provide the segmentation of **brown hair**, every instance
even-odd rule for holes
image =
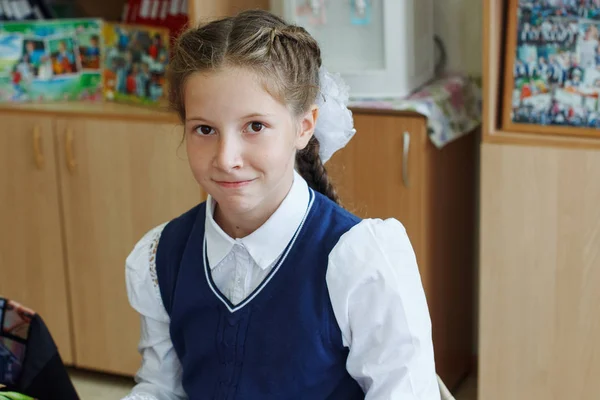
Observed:
[[[266,11],[254,10],[242,12],[236,16],[216,20],[196,28],[189,29],[180,36],[175,44],[173,57],[169,64],[168,75],[170,91],[169,100],[171,108],[178,113],[181,120],[185,122],[184,88],[187,78],[192,74],[198,72],[215,71],[224,67],[237,67],[250,68],[260,78],[267,91],[276,99],[289,107],[292,113],[297,116],[309,111],[310,107],[314,104],[319,91],[319,69],[321,65],[320,49],[316,41],[304,28],[288,24],[276,16]],[[312,188],[339,204],[339,199],[329,179],[325,168],[319,156],[319,141],[313,136],[305,149],[298,152],[296,156],[296,166],[298,171]]]

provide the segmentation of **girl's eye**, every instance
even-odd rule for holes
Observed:
[[[214,133],[214,129],[209,126],[205,125],[201,125],[195,128],[195,132],[201,135],[209,135],[213,133]]]
[[[264,126],[262,123],[258,122],[251,122],[248,126],[248,130],[252,133],[257,133],[261,132],[264,128]]]

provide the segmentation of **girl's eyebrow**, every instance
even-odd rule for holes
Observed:
[[[252,113],[240,118],[243,119],[247,119],[257,117],[269,117],[273,116],[273,114],[257,113]]]
[[[207,119],[200,116],[190,116],[192,117],[187,117],[185,121],[187,122],[194,121],[201,121],[209,123],[211,123],[210,120]]]
[[[251,113],[240,118],[241,120],[259,117],[270,117],[274,116],[274,114],[262,113],[254,112],[256,113]],[[195,121],[201,121],[209,123],[212,123],[207,119],[200,116],[191,116],[187,118],[186,117],[186,122]]]

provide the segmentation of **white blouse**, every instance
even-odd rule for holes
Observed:
[[[366,393],[366,399],[440,400],[440,392],[435,370],[430,317],[414,252],[404,228],[396,219],[365,219],[343,235],[330,254],[326,279],[335,316],[341,331],[344,345],[348,347],[347,371],[356,380]],[[214,282],[222,293],[234,304],[242,302],[267,276],[275,261],[282,253],[302,221],[309,202],[309,190],[306,182],[297,172],[291,190],[277,210],[264,225],[243,239],[232,239],[213,220],[214,200],[208,198],[205,226],[207,253]],[[182,369],[170,338],[169,319],[161,300],[155,268],[155,252],[164,224],[151,230],[137,243],[126,262],[127,291],[131,305],[141,314],[141,338],[138,346],[144,360],[136,376],[137,384],[125,400],[156,400],[187,399],[181,384]]]

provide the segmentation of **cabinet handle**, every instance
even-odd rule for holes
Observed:
[[[409,182],[408,163],[410,147],[410,133],[406,130],[403,135],[403,145],[402,168],[402,175],[404,186],[408,188],[409,186]]]
[[[42,149],[40,128],[39,125],[34,126],[32,135],[33,137],[33,150],[35,163],[38,169],[43,169],[44,163],[44,157]]]
[[[73,173],[77,165],[74,155],[73,144],[73,132],[72,128],[68,128],[66,132],[65,140],[65,144],[66,164],[69,172]]]

